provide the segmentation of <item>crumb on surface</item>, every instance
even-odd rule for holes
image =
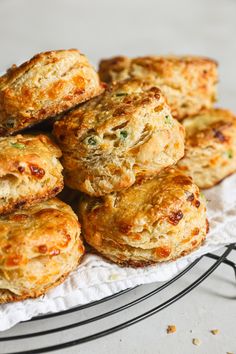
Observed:
[[[200,339],[196,338],[194,338],[193,337],[192,342],[194,345],[199,346],[201,343]]]
[[[220,332],[219,329],[212,329],[210,332],[214,335],[220,334],[218,333]]]
[[[168,325],[167,329],[166,330],[167,333],[170,334],[177,332],[176,331],[176,326],[174,325]]]

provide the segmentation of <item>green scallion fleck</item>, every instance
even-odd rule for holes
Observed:
[[[120,136],[122,139],[126,139],[128,136],[128,132],[124,130],[122,131],[120,131]]]
[[[95,137],[90,137],[87,139],[87,143],[90,145],[94,146],[98,143],[97,142]]]
[[[165,122],[168,124],[172,123],[171,122],[171,117],[168,115],[166,115],[165,118]]]
[[[234,158],[233,157],[233,151],[231,149],[227,151],[227,157],[230,159]]]
[[[126,96],[129,94],[127,93],[121,92],[116,94],[117,97]]]
[[[21,143],[10,143],[12,147],[13,146],[15,148],[20,149],[24,149],[25,147],[25,145]]]

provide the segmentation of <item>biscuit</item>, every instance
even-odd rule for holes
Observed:
[[[168,260],[173,260],[190,252],[202,244],[208,230],[208,223],[206,217],[206,204],[205,199],[191,179],[176,168],[169,167],[153,178],[134,185],[126,190],[108,195],[99,198],[84,196],[79,205],[79,218],[81,222],[83,236],[87,242],[99,253],[108,259],[123,266],[141,267]]]
[[[0,214],[8,213],[19,208],[26,208],[40,201],[42,201],[54,196],[62,190],[63,186],[62,166],[59,160],[61,153],[60,149],[45,135],[41,134],[37,136],[29,135],[20,135],[0,138]]]
[[[236,118],[230,111],[223,109],[210,109],[199,115],[186,119],[182,122],[186,129],[185,157],[179,162],[179,167],[188,174],[192,176],[196,184],[201,188],[209,188],[220,182],[222,179],[236,171]]]
[[[211,108],[216,99],[216,84],[218,80],[217,67],[217,63],[213,60],[201,57],[185,56],[151,56],[147,57],[140,57],[132,59],[125,57],[116,57],[109,59],[100,61],[99,73],[102,80],[108,83],[123,80],[129,78],[136,78],[151,81],[153,85],[159,87],[167,99],[167,102],[171,108],[173,117],[181,120],[185,117],[194,115],[204,108]]]
[[[8,70],[6,74],[0,78],[0,135],[4,136],[14,133],[64,111],[101,93],[103,89],[102,88],[97,74],[85,56],[75,49],[65,50],[52,51],[38,54],[28,61],[18,67],[14,66]]]
[[[113,85],[101,95],[85,103],[76,109],[70,112],[62,119],[55,123],[53,132],[63,152],[62,163],[65,170],[65,183],[70,188],[79,190],[93,196],[99,196],[127,188],[142,178],[154,176],[164,168],[177,162],[184,155],[184,128],[179,122],[172,118],[169,107],[159,89],[139,80],[127,80]]]
[[[64,280],[68,273],[75,269],[84,253],[84,247],[80,237],[80,226],[76,216],[70,207],[56,198],[38,204],[27,210],[14,212],[15,213],[0,217],[0,303],[23,300],[24,299],[37,297],[45,293],[51,288],[60,283]]]

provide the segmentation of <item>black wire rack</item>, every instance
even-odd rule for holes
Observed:
[[[122,291],[100,300],[82,306],[78,306],[58,313],[52,313],[41,316],[37,316],[29,321],[22,323],[16,326],[19,333],[11,335],[12,330],[2,333],[0,337],[0,347],[6,348],[9,343],[15,351],[3,351],[0,349],[0,353],[19,354],[32,354],[56,351],[74,346],[94,340],[128,327],[145,319],[161,311],[177,301],[190,292],[195,288],[217,269],[219,265],[223,264],[232,267],[236,281],[236,263],[227,258],[232,251],[236,250],[236,244],[231,244],[224,249],[220,255],[211,253],[207,254],[196,260],[170,280],[163,283],[151,284],[155,288],[150,291],[148,286],[144,285]],[[207,258],[211,260],[210,267],[208,262],[203,266],[203,270],[197,270],[198,277],[188,285],[176,292],[176,285],[181,278],[185,277],[200,263]],[[67,333],[66,338],[69,337],[68,333],[78,328],[81,330],[76,332],[72,340],[63,340],[58,342],[58,337],[50,340],[52,344],[48,346],[43,346],[43,337],[61,333]],[[105,329],[99,330],[103,327],[99,324],[103,321],[115,315],[115,322],[118,323],[117,314],[122,314],[119,324],[112,326],[105,324]],[[124,317],[128,310],[140,304],[142,304],[135,313],[142,312],[124,321]],[[156,301],[156,306],[146,310],[144,304],[151,298],[158,294]],[[32,339],[38,337],[40,340],[36,342],[41,344],[38,348],[29,349]],[[85,334],[90,324],[97,324],[91,334]],[[18,347],[18,343],[23,341],[24,349],[16,352],[14,348]],[[168,294],[164,301],[161,295],[165,290]],[[58,327],[54,321],[59,318],[62,325]],[[91,315],[89,312],[92,308],[95,314]],[[103,307],[99,313],[99,305]],[[83,334],[78,338],[78,332]],[[122,299],[123,304],[119,305]],[[171,285],[173,289],[170,291]]]

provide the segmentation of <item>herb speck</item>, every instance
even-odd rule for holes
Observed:
[[[126,93],[122,92],[124,93],[121,92],[119,93],[117,93],[116,96],[119,97],[126,96],[129,94],[127,93]]]
[[[126,139],[128,136],[128,132],[124,130],[122,131],[120,131],[120,135],[122,139]]]
[[[168,115],[166,115],[165,118],[165,122],[168,124],[172,123],[171,122],[171,117]]]
[[[89,137],[87,140],[87,142],[88,144],[93,146],[97,145],[97,142],[95,137]]]
[[[10,143],[12,147],[13,146],[15,148],[20,149],[24,149],[25,147],[25,145],[21,143],[11,143],[13,142]]]
[[[227,151],[227,157],[230,159],[234,158],[233,157],[233,151],[231,149]]]

